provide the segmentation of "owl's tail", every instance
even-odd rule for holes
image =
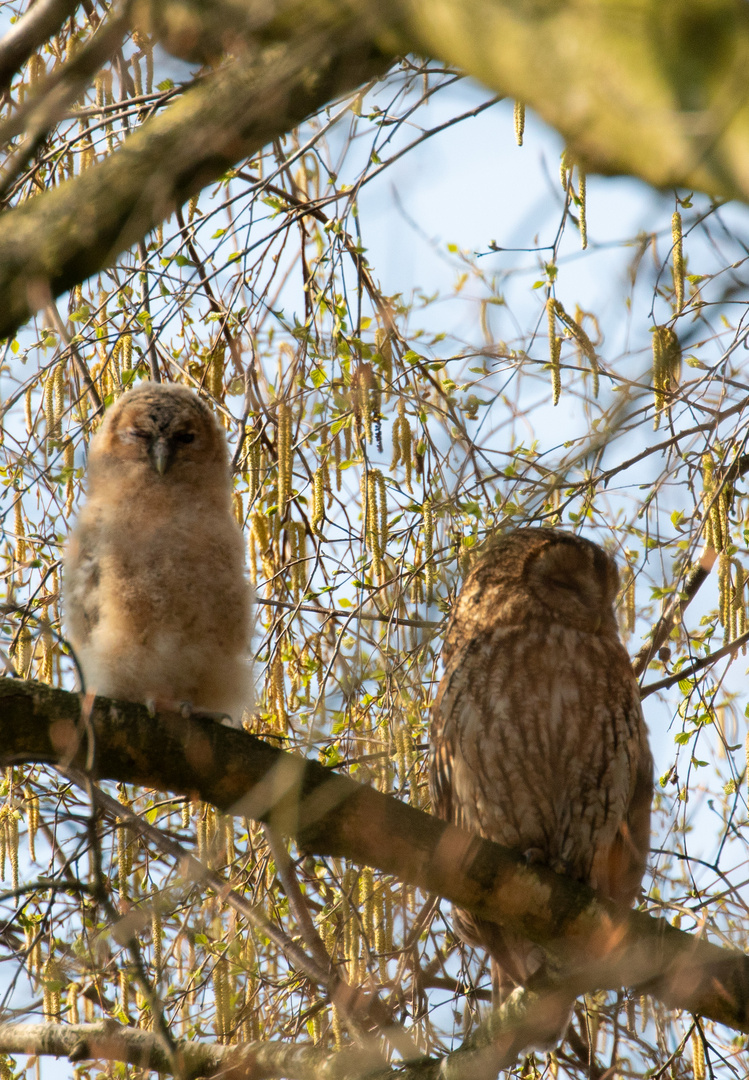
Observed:
[[[493,1014],[499,1029],[507,1023],[510,1029],[517,1021],[519,1037],[527,1037],[527,1046],[544,1051],[554,1048],[563,1040],[571,1019],[575,998],[561,988],[555,989],[555,981],[562,980],[562,973],[555,970],[543,949],[510,930],[490,921],[479,919],[466,910],[453,907],[453,924],[456,931],[466,943],[485,949],[489,953],[491,960]],[[520,1036],[520,1029],[528,1035]]]
[[[496,1016],[510,1028],[516,1022],[530,1033],[526,1049],[542,1052],[552,1050],[564,1040],[572,1018],[575,1001],[568,993],[554,990],[545,971],[541,970],[524,985],[513,984],[500,964],[492,956],[491,962],[493,1010]]]

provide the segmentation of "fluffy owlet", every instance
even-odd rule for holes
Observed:
[[[434,707],[431,730],[430,783],[434,813],[588,885],[622,905],[631,906],[639,890],[648,857],[653,766],[636,681],[618,633],[613,607],[619,578],[612,558],[592,542],[556,530],[528,528],[506,533],[489,547],[467,577],[452,614],[443,651],[444,672]],[[466,942],[486,948],[492,958],[495,990],[501,1000],[512,986],[522,985],[546,963],[541,949],[517,935],[455,908],[454,927]]]
[[[174,705],[185,702],[198,709],[228,713],[238,723],[249,694],[250,591],[244,575],[244,543],[234,516],[227,446],[222,430],[206,405],[190,390],[179,385],[144,383],[122,396],[108,412],[90,446],[88,466],[88,498],[68,544],[64,575],[66,621],[70,639],[82,669],[86,691],[121,699]]]

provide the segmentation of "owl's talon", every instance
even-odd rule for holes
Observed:
[[[199,709],[193,710],[192,715],[196,715],[202,718],[209,719],[218,723],[223,723],[226,721],[231,721],[232,717],[228,713],[219,711],[211,711]]]
[[[523,858],[527,865],[537,865],[544,862],[544,853],[542,849],[533,847],[534,848],[529,848],[523,852]]]

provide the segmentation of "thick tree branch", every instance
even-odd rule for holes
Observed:
[[[413,49],[453,63],[498,92],[525,102],[563,135],[571,151],[590,171],[637,176],[658,187],[681,186],[728,198],[749,199],[749,92],[745,75],[749,51],[749,7],[744,0],[550,0],[520,4],[513,0],[399,0],[398,7],[408,14]]]
[[[392,59],[370,43],[366,21],[349,15],[328,23],[251,55],[245,54],[190,89],[161,114],[144,124],[117,152],[80,175],[0,216],[0,338],[12,334],[51,293],[56,296],[114,261],[118,254],[137,242],[186,199],[220,177],[235,163],[263,147],[274,137],[288,131],[339,94],[386,70]]]
[[[630,0],[586,0],[522,5],[506,0],[335,0],[323,9],[316,3],[280,5],[277,20],[253,0],[245,0],[230,28],[240,57],[206,79],[149,122],[102,164],[3,215],[0,221],[0,338],[14,332],[39,305],[40,281],[56,295],[108,265],[193,194],[341,93],[385,71],[396,51],[411,49],[454,63],[495,90],[528,103],[565,136],[572,152],[589,170],[636,175],[657,186],[679,185],[724,197],[749,198],[749,95],[744,77],[749,50],[749,6],[742,0],[643,0],[633,8]],[[154,16],[156,34],[179,53],[184,37]],[[198,23],[188,36],[193,44],[202,40]],[[249,51],[241,52],[241,37],[249,41]],[[189,8],[199,23],[199,8]]]
[[[480,839],[313,762],[275,748],[254,737],[201,718],[163,714],[155,721],[142,706],[97,699],[92,703],[86,726],[81,723],[81,699],[76,695],[31,682],[0,679],[0,763],[52,762],[84,769],[91,754],[93,776],[192,795],[230,812],[266,821],[310,853],[343,857],[375,868],[466,907],[478,915],[510,926],[560,956],[578,994],[588,989],[639,986],[668,1004],[749,1032],[749,959],[742,953],[715,946],[640,912],[625,912],[596,897],[592,891],[543,867],[528,866],[523,859],[496,844]]]
[[[29,58],[49,37],[60,29],[65,21],[78,8],[78,0],[37,0],[0,40],[0,94],[8,89],[15,75]]]

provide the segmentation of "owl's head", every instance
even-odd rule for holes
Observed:
[[[107,412],[100,428],[91,444],[89,458],[90,475],[94,476],[112,469],[133,471],[142,479],[148,475],[168,483],[184,481],[213,472],[223,475],[227,473],[228,457],[224,434],[208,407],[196,394],[184,386],[145,382],[121,397]]]
[[[613,604],[618,590],[619,578],[614,559],[596,544],[576,535],[550,529],[526,528],[511,531],[492,541],[471,571],[459,596],[453,621],[472,631],[488,630],[497,625],[515,625],[535,618],[587,632],[618,636]]]

